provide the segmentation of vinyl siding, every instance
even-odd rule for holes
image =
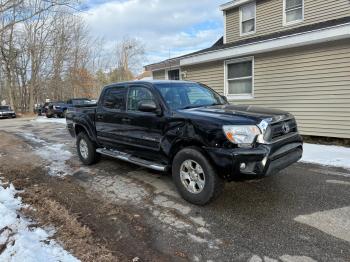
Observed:
[[[281,109],[292,113],[296,116],[299,126],[300,132],[304,135],[350,138],[350,39],[346,40],[319,45],[268,53],[255,56],[254,99],[233,101],[237,104],[247,104]],[[202,82],[223,94],[224,78],[224,61],[186,67],[187,79]]]
[[[165,80],[165,70],[161,70],[157,71],[153,71],[152,74],[154,80]]]
[[[222,94],[223,94],[224,88],[224,62],[222,61],[217,61],[219,62],[214,62],[197,65],[190,66],[181,68],[182,72],[186,72],[186,78],[183,80],[188,80],[198,82],[200,82],[209,86],[218,92]]]
[[[343,17],[350,16],[350,0],[331,0],[327,1],[323,0],[304,0],[304,21],[293,25],[283,26],[283,0],[264,0],[260,1],[257,1],[256,16],[257,17],[256,24],[256,33],[246,36],[240,37],[239,8],[237,8],[227,11],[226,16],[226,38],[228,43],[243,39],[264,35],[297,27],[335,19]]]

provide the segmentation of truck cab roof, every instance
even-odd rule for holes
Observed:
[[[190,81],[172,80],[139,80],[135,81],[130,81],[113,83],[106,86],[107,87],[117,86],[135,84],[146,84],[150,85],[159,84],[167,84],[171,83],[178,84],[191,83],[195,83],[197,82]]]

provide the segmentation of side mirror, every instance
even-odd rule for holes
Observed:
[[[146,101],[141,101],[138,105],[138,110],[142,112],[154,112],[158,110],[157,106],[154,101],[150,100]]]
[[[105,106],[103,107],[112,108],[114,105],[114,100],[112,99],[106,99],[103,104]]]
[[[223,100],[227,103],[229,103],[227,97],[223,95],[221,96]]]

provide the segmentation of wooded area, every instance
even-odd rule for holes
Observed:
[[[0,0],[0,102],[4,101],[18,112],[32,112],[35,104],[42,103],[47,99],[60,101],[76,97],[96,98],[104,84],[134,79],[133,68],[142,62],[145,52],[142,43],[134,38],[124,37],[122,41],[116,42],[112,48],[106,48],[103,40],[90,35],[89,29],[82,19],[79,2],[72,0]]]

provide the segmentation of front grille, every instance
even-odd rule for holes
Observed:
[[[283,138],[283,137],[297,132],[297,124],[295,118],[290,119],[270,124],[264,137],[266,141],[272,142],[275,140]]]
[[[294,118],[289,120],[276,123],[271,125],[271,136],[272,140],[273,140],[282,136],[287,135],[290,133],[298,132],[297,131],[297,124]],[[288,130],[283,129],[285,124],[288,128]]]

